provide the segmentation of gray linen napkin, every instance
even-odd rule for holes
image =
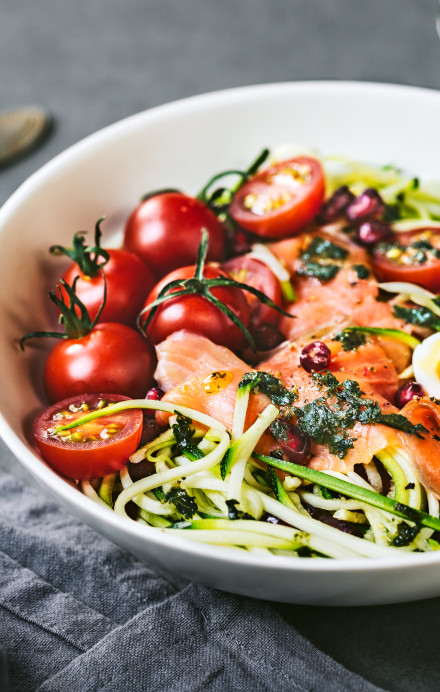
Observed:
[[[10,692],[102,692],[194,692],[198,690],[277,690],[343,692],[374,692],[377,688],[345,669],[320,651],[281,619],[266,603],[226,594],[198,584],[179,585],[179,579],[165,577],[115,546],[53,504],[42,494],[25,486],[7,474],[0,471],[0,648],[5,652],[8,666]],[[0,654],[0,677],[2,692],[8,688],[2,658]]]

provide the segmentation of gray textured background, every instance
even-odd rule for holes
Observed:
[[[0,111],[24,104],[41,103],[52,109],[57,124],[47,143],[25,159],[0,172],[0,204],[33,172],[65,147],[111,122],[158,104],[202,92],[247,84],[291,80],[336,79],[370,80],[440,88],[440,43],[434,26],[440,7],[436,0],[216,0],[3,0],[0,6]],[[440,598],[420,603],[386,607],[329,609],[279,605],[280,612],[314,643],[349,668],[389,690],[439,690],[440,666],[437,641],[440,624]],[[0,442],[0,465],[27,480],[8,450]]]

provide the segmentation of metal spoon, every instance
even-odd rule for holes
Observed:
[[[52,125],[52,117],[48,110],[40,106],[26,106],[10,111],[0,113],[0,167],[4,167],[29,152],[41,143],[49,133]]]

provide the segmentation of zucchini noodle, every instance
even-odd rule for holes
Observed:
[[[414,527],[414,522],[397,517],[386,508],[371,506],[368,499],[324,493],[320,484],[289,475],[281,482],[275,474],[276,488],[269,479],[269,471],[253,458],[253,450],[270,423],[278,417],[278,409],[271,404],[257,417],[254,424],[232,442],[226,429],[217,421],[197,412],[177,406],[172,407],[173,412],[185,416],[196,423],[191,429],[199,450],[203,452],[203,458],[193,459],[176,451],[176,440],[172,427],[133,454],[130,461],[137,462],[147,459],[155,465],[156,472],[133,482],[128,467],[103,479],[98,493],[88,481],[81,482],[81,489],[90,499],[108,508],[114,495],[114,512],[127,518],[127,504],[132,501],[137,508],[137,522],[192,541],[244,550],[259,554],[273,554],[294,557],[304,556],[349,559],[382,558],[413,550],[426,551],[440,547],[432,538],[433,528],[426,526],[412,532],[409,539],[395,544],[403,526]],[[437,521],[440,529],[439,502],[429,491],[424,495],[405,450],[390,447],[375,455],[389,477],[391,495],[401,502],[407,498],[409,508],[421,509],[425,495],[431,523]],[[320,477],[350,482],[358,494],[383,492],[382,476],[373,460],[363,467],[368,481],[355,471],[346,474],[330,471],[319,473]],[[211,426],[203,433],[196,425],[208,418]],[[339,530],[338,521],[345,526],[358,527],[354,533]],[[237,406],[247,409],[248,399],[237,397]],[[162,402],[149,402],[148,408],[165,409]],[[320,512],[337,524],[326,523],[314,512]]]

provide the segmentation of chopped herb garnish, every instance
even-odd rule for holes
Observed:
[[[356,273],[359,279],[368,279],[370,276],[370,271],[365,265],[361,264],[357,264],[352,266],[352,268]]]
[[[176,443],[176,449],[177,453],[184,454],[193,460],[203,458],[203,454],[194,443],[192,439],[195,433],[194,429],[191,428],[191,420],[185,416],[178,414],[177,417],[177,421],[172,426]]]
[[[348,251],[344,248],[328,240],[316,235],[310,243],[305,251],[301,255],[302,259],[306,261],[318,257],[322,259],[332,259],[345,260],[348,256]]]
[[[346,380],[340,383],[334,375],[327,371],[320,373],[314,373],[312,377],[320,389],[326,389],[325,395],[301,407],[294,407],[293,411],[298,420],[298,426],[301,431],[308,434],[315,443],[326,445],[331,453],[344,459],[349,449],[354,447],[355,438],[346,436],[345,432],[353,427],[358,422],[364,425],[380,423],[399,430],[409,434],[414,434],[420,437],[427,432],[426,428],[420,424],[414,425],[406,418],[400,414],[383,414],[377,401],[366,398],[364,394],[360,389],[359,383],[353,380]]]
[[[238,386],[238,390],[245,388],[253,389],[257,387],[260,392],[268,396],[275,405],[282,406],[290,406],[297,397],[297,395],[294,391],[288,390],[278,378],[267,372],[259,371],[257,372],[249,372],[244,374]]]
[[[366,338],[364,333],[356,331],[348,330],[344,329],[333,337],[332,341],[337,341],[341,342],[342,348],[345,351],[353,351],[366,343]]]
[[[409,545],[417,536],[420,530],[420,526],[411,526],[404,522],[400,522],[398,526],[398,530],[396,536],[392,539],[391,545],[395,547],[403,547]]]
[[[228,520],[236,520],[240,519],[253,520],[254,517],[247,513],[237,509],[236,505],[240,504],[237,500],[232,499],[226,500],[226,504],[228,508]]]
[[[282,450],[280,448],[276,448],[271,450],[270,455],[275,458],[282,459],[284,458],[284,454]]]
[[[270,432],[276,440],[282,440],[287,442],[288,438],[287,429],[287,423],[283,419],[277,418],[269,427]],[[285,458],[281,449],[276,449],[271,451],[271,455],[275,458]]]
[[[175,506],[177,512],[187,519],[191,519],[198,509],[196,501],[182,488],[172,488],[165,496],[166,500]]]
[[[436,316],[432,311],[427,308],[422,306],[407,308],[399,305],[395,305],[393,311],[395,316],[402,319],[407,322],[407,323],[429,328],[436,331],[440,331],[440,317]]]
[[[317,262],[313,262],[305,262],[302,267],[298,268],[297,274],[300,276],[314,277],[322,281],[327,281],[333,279],[340,270],[340,266],[335,264],[321,264]]]
[[[341,268],[341,264],[348,256],[348,251],[344,248],[326,239],[319,236],[315,236],[308,246],[303,252],[300,257],[302,264],[298,271],[299,276],[308,276],[317,278],[322,281],[327,281],[333,279]],[[340,263],[329,263],[328,260],[336,260]]]
[[[417,524],[419,523],[419,511],[401,503],[397,503],[395,506],[396,511],[398,511],[404,514],[405,518]]]

